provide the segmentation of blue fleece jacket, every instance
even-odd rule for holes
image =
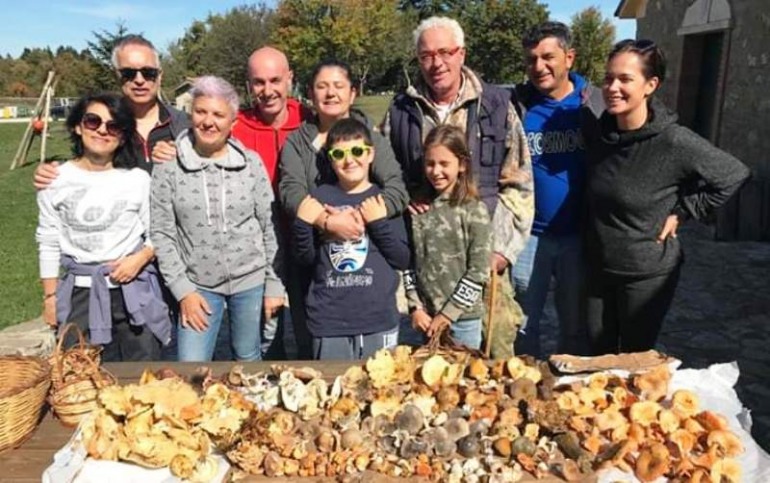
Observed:
[[[532,159],[535,190],[535,216],[532,233],[538,236],[545,234],[559,236],[576,234],[579,229],[586,175],[585,154],[580,124],[580,112],[582,91],[587,85],[585,79],[573,72],[568,75],[574,86],[573,92],[560,101],[536,93],[533,98],[524,118],[524,127]]]
[[[294,244],[294,255],[300,263],[313,267],[313,276],[306,301],[308,328],[314,337],[338,337],[381,332],[397,327],[398,317],[395,295],[398,284],[397,269],[403,270],[409,267],[410,253],[406,232],[402,216],[388,219],[383,219],[367,224],[365,236],[358,240],[341,242],[324,238],[310,225],[296,217],[293,228]],[[376,185],[359,194],[348,194],[336,185],[320,185],[310,195],[323,204],[339,207],[358,207],[363,200],[382,192]]]

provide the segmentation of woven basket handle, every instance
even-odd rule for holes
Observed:
[[[62,356],[63,346],[67,333],[73,328],[77,331],[78,341],[78,345],[81,349],[85,349],[87,346],[83,333],[77,325],[77,324],[71,322],[66,324],[61,332],[54,352],[54,356],[57,367],[58,378],[63,379],[63,363],[64,357]]]

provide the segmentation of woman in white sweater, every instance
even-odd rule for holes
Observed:
[[[66,125],[70,133],[75,157],[60,168],[60,174],[50,186],[37,194],[40,213],[36,237],[39,247],[40,275],[43,287],[43,318],[52,328],[67,322],[74,322],[89,335],[90,342],[104,347],[103,359],[110,361],[160,359],[160,347],[170,340],[170,320],[167,307],[162,299],[157,271],[150,262],[154,257],[154,250],[148,239],[150,175],[135,166],[130,147],[135,131],[135,122],[130,109],[121,97],[111,94],[96,94],[82,97],[68,117]]]

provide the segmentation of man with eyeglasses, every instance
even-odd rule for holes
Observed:
[[[151,42],[139,35],[127,35],[116,43],[112,52],[112,63],[118,77],[122,92],[128,101],[136,121],[136,133],[134,145],[137,166],[152,173],[152,148],[160,141],[172,141],[182,131],[190,127],[189,117],[183,112],[175,109],[160,100],[159,95],[162,78],[159,55]],[[45,189],[58,174],[58,162],[40,164],[34,174],[34,186],[38,189]]]
[[[416,54],[422,78],[393,99],[383,122],[382,131],[389,139],[404,172],[411,198],[410,211],[418,213],[427,209],[425,190],[428,185],[424,174],[422,142],[433,127],[443,124],[451,124],[464,130],[472,157],[472,171],[478,185],[480,195],[490,212],[494,240],[491,267],[496,273],[503,273],[515,262],[528,237],[534,213],[534,202],[531,163],[521,122],[510,100],[510,94],[504,89],[485,83],[470,69],[465,66],[464,32],[456,20],[437,16],[423,20],[414,31]],[[511,353],[516,323],[521,316],[521,310],[514,301],[510,281],[504,276],[498,278],[498,297],[494,315],[496,327],[492,341],[492,354],[500,358]]]

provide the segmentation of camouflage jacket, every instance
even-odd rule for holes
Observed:
[[[455,206],[450,205],[446,195],[435,198],[428,212],[411,216],[411,232],[413,248],[413,268],[404,273],[404,284],[410,309],[423,308],[432,316],[442,313],[452,320],[483,317],[484,307],[481,295],[489,274],[489,258],[492,247],[489,213],[482,201],[471,201]]]

